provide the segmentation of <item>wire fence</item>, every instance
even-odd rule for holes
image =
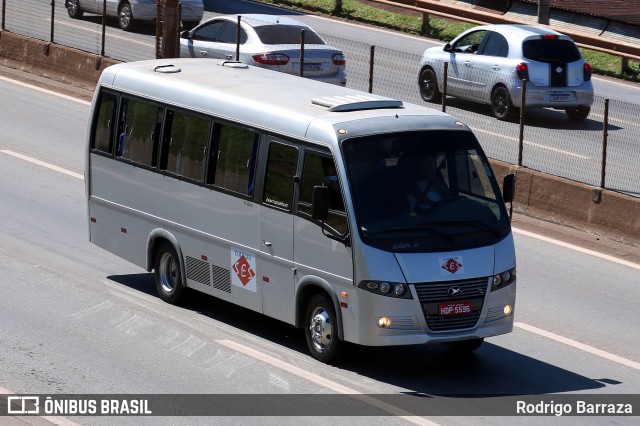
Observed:
[[[638,146],[640,139],[640,105],[595,96],[590,113],[585,121],[570,119],[564,111],[545,108],[524,108],[522,121],[500,121],[493,117],[491,106],[478,102],[472,102],[448,96],[443,99],[446,112],[458,117],[473,129],[489,157],[583,183],[640,197],[640,150]],[[151,25],[138,26],[135,32],[124,32],[118,28],[117,20],[103,20],[102,16],[88,14],[81,20],[70,20],[63,0],[2,0],[2,30],[67,46],[124,61],[151,59],[156,57],[155,27]],[[440,104],[424,102],[418,84],[420,56],[392,49],[375,46],[325,34],[320,34],[328,43],[342,50],[347,58],[347,86],[412,103],[443,109]],[[526,97],[536,98],[535,86],[528,84]],[[521,99],[511,99],[515,106],[520,104]]]

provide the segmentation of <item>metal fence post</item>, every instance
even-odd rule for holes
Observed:
[[[240,53],[241,33],[241,16],[239,15],[237,16],[236,37],[236,57],[235,59],[238,63],[240,60]]]
[[[522,89],[520,103],[519,128],[519,135],[518,156],[518,160],[517,165],[522,167],[523,153],[524,129],[525,116],[526,94],[527,80],[523,78],[522,83]]]
[[[103,0],[103,4],[102,23],[101,46],[101,56],[105,56],[105,48],[106,28],[106,0]]]
[[[442,100],[441,98],[442,106],[442,112],[446,112],[446,102],[447,94],[448,72],[448,62],[444,62],[443,83]]]
[[[301,28],[300,32],[301,38],[300,59],[300,69],[299,73],[300,77],[304,77],[304,63],[305,35],[305,30]]]
[[[51,6],[51,19],[50,38],[50,42],[54,44],[54,33],[55,21],[54,23],[55,17],[55,0],[52,0],[50,4]]]
[[[372,94],[373,84],[374,62],[375,52],[375,46],[371,46],[370,49],[369,73],[369,87],[368,92]]]
[[[5,24],[6,8],[6,0],[2,0],[2,17],[1,28],[4,32],[5,28]]]
[[[604,189],[605,184],[606,170],[607,149],[608,139],[608,125],[609,103],[609,99],[605,99],[604,111],[603,130],[603,139],[602,154],[601,175],[600,188]]]

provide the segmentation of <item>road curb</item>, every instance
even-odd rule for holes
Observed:
[[[491,160],[492,166],[499,181],[508,173],[515,173],[517,177],[514,212],[589,232],[627,244],[640,246],[640,198],[633,197],[604,189],[596,188],[588,185],[495,160]],[[0,30],[0,65],[42,76],[64,83],[93,89],[103,69],[119,61],[60,45],[18,35]]]

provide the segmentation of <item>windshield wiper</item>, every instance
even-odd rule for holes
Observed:
[[[404,227],[398,227],[386,229],[381,230],[372,232],[366,235],[369,237],[376,235],[388,234],[402,232],[407,232],[426,231],[433,235],[441,238],[449,242],[449,243],[453,243],[453,238],[450,236],[440,231],[433,227],[431,223],[425,223],[418,226]]]
[[[485,223],[478,221],[474,221],[452,220],[445,220],[447,221],[431,222],[440,225],[471,225],[480,228],[489,232],[496,237],[501,237],[501,232],[491,227]]]

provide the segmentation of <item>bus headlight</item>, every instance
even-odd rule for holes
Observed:
[[[502,288],[514,282],[516,278],[516,268],[512,268],[512,269],[502,272],[493,276],[492,281],[491,291],[494,291],[500,288]]]
[[[373,293],[391,297],[410,299],[413,299],[407,283],[396,283],[385,281],[362,281],[356,286]]]

